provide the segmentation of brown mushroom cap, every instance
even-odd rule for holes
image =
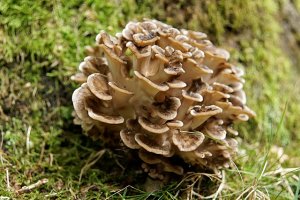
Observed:
[[[150,45],[155,43],[159,38],[154,32],[149,32],[148,34],[138,33],[133,35],[132,38],[133,36],[133,41],[139,46],[143,47],[144,46]]]
[[[171,98],[167,98],[163,103],[158,103],[154,105],[154,114],[155,114],[161,118],[165,120],[170,120],[174,119],[177,115],[177,109],[180,107],[181,103],[179,98],[173,97],[169,97]]]
[[[88,76],[87,80],[87,84],[89,87],[89,88],[94,95],[100,99],[105,100],[111,100],[112,98],[112,97],[108,92],[108,87],[107,82],[103,76],[99,73],[95,73]]]
[[[144,149],[152,153],[162,155],[168,157],[170,157],[173,153],[172,151],[170,142],[166,140],[167,141],[157,141],[161,138],[157,138],[156,140],[148,137],[142,134],[136,134],[135,137],[136,142]]]
[[[124,122],[124,118],[121,116],[113,116],[100,113],[95,112],[95,110],[91,108],[87,108],[88,114],[92,119],[109,124],[120,124]]]
[[[220,107],[213,105],[209,106],[195,106],[191,109],[190,114],[192,117],[193,115],[192,122],[190,125],[191,129],[194,129],[198,127],[202,124],[209,118],[212,116],[213,116],[222,112],[222,110]]]
[[[169,121],[166,123],[168,127],[173,128],[179,128],[183,126],[183,122],[179,120],[172,120],[170,121]]]
[[[163,133],[167,132],[169,129],[169,127],[165,125],[160,125],[156,123],[152,123],[145,118],[143,117],[139,117],[138,120],[139,124],[146,130],[152,133],[162,134]]]
[[[226,129],[227,132],[233,134],[231,135],[237,136],[239,134],[238,131],[234,130],[232,127],[228,126]]]
[[[240,105],[245,105],[247,100],[246,99],[246,95],[244,91],[243,90],[239,90],[239,91],[234,92],[231,97],[233,97],[238,100]]]
[[[85,58],[83,62],[81,62],[78,68],[83,74],[87,76],[91,74],[99,72],[98,71],[98,70],[95,66],[94,62],[96,58],[89,56]]]
[[[167,83],[170,88],[174,88],[178,89],[186,87],[188,85],[184,82],[179,80],[174,79],[176,80],[173,80],[169,82],[167,82]]]
[[[216,121],[212,121],[205,126],[204,131],[207,135],[214,139],[220,140],[224,140],[226,137],[226,133],[227,133],[225,129],[222,127],[223,121],[224,120],[214,120]]]
[[[139,149],[140,147],[136,141],[135,140],[135,133],[134,133],[131,131],[127,129],[124,129],[120,131],[120,137],[124,144],[128,147],[132,149]]]
[[[116,40],[116,39],[112,37],[105,32],[104,31],[100,31],[100,32],[96,37],[96,43],[100,44],[102,43],[106,46],[110,48],[113,48],[115,46]]]
[[[126,39],[128,40],[132,40],[132,35],[133,33],[138,31],[138,24],[133,22],[129,22],[126,26],[122,32],[122,36]]]
[[[214,82],[213,85],[213,89],[220,92],[225,93],[232,93],[234,90],[230,87],[227,85],[216,82]]]
[[[223,63],[224,63],[229,59],[230,55],[226,50],[218,48],[211,46],[207,47],[206,47],[203,49],[205,53],[205,57],[204,62],[207,66],[216,67]]]
[[[79,119],[86,122],[91,123],[92,121],[92,120],[89,116],[87,110],[85,109],[85,105],[86,97],[90,97],[92,95],[88,88],[86,83],[83,84],[73,92],[72,97],[73,106],[76,113]]]
[[[230,95],[219,91],[213,90],[205,89],[201,91],[200,94],[205,97],[204,100],[204,104],[209,105],[217,101],[220,101],[222,99],[226,99],[230,98]]]
[[[184,82],[188,82],[192,79],[198,79],[204,76],[205,76],[209,75],[213,73],[213,70],[212,70],[205,65],[197,63],[195,60],[189,58],[183,61],[183,71],[184,69],[185,73],[181,74],[179,78],[178,76],[178,79],[184,81]]]
[[[182,68],[182,64],[180,63],[175,63],[177,64],[168,65],[164,68],[164,72],[167,74],[177,76],[175,75],[179,75],[185,73],[184,69]]]
[[[196,102],[201,102],[203,101],[203,97],[199,94],[198,93],[190,92],[188,93],[187,91],[183,90],[182,91],[182,96],[186,99]]]
[[[255,113],[251,110],[246,108],[242,109],[244,108],[237,106],[232,106],[234,105],[230,102],[222,102],[218,101],[214,103],[216,105],[221,108],[222,108],[223,112],[219,114],[218,113],[218,117],[223,118],[233,118],[238,119],[242,121],[247,120],[248,118],[248,116],[255,116]]]
[[[196,149],[203,141],[205,137],[204,137],[203,133],[199,132],[191,133],[187,133],[181,132],[177,130],[174,130],[173,133],[172,139],[173,143],[177,146],[180,151],[192,151]]]

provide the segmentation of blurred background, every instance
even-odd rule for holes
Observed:
[[[240,129],[241,153],[236,160],[237,169],[227,170],[227,187],[221,192],[225,199],[234,199],[248,194],[252,191],[261,192],[271,199],[296,199],[299,193],[300,135],[300,0],[191,0],[187,1],[181,0],[110,0],[52,0],[37,1],[25,0],[1,0],[0,5],[0,130],[1,134],[0,153],[0,197],[36,199],[51,197],[65,199],[100,198],[117,199],[129,197],[135,199],[155,198],[160,196],[171,199],[177,197],[171,187],[150,195],[142,191],[124,187],[129,184],[134,186],[137,182],[130,170],[122,171],[117,162],[124,157],[121,152],[107,151],[104,156],[106,163],[98,156],[103,147],[100,141],[95,142],[83,135],[80,127],[73,125],[71,94],[77,85],[70,80],[70,76],[76,73],[78,65],[85,56],[85,46],[94,44],[96,36],[101,29],[113,35],[124,28],[127,22],[147,18],[158,19],[177,28],[184,28],[207,33],[209,39],[216,45],[226,49],[231,53],[231,62],[245,68],[245,90],[247,94],[249,107],[257,113],[257,117],[249,122],[236,126]],[[16,193],[23,186],[32,184],[46,178],[48,182],[23,194]]]

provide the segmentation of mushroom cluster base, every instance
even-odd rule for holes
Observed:
[[[94,138],[123,144],[129,148],[138,151],[139,158],[143,161],[142,168],[151,178],[163,179],[166,174],[173,173],[180,175],[184,174],[186,165],[212,170],[217,173],[220,168],[230,167],[230,162],[237,151],[237,142],[234,138],[238,133],[233,129],[232,124],[239,121],[246,121],[256,114],[246,106],[246,96],[243,90],[243,70],[228,62],[230,55],[226,50],[215,47],[207,38],[206,34],[183,29],[177,29],[156,20],[146,20],[142,22],[129,22],[121,33],[112,36],[103,31],[96,36],[96,46],[88,49],[89,54],[79,66],[80,72],[70,78],[82,85],[74,91],[72,99],[76,115],[75,122],[81,125],[88,135]],[[179,157],[182,162],[173,162],[175,157]]]

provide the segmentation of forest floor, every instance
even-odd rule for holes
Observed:
[[[108,149],[103,150],[102,142],[95,142],[83,135],[80,127],[73,125],[71,94],[77,85],[70,81],[70,76],[76,73],[78,65],[84,58],[84,46],[94,44],[96,34],[101,30],[114,34],[122,29],[128,21],[145,18],[155,18],[179,28],[186,28],[205,32],[215,44],[228,50],[231,54],[231,61],[245,68],[245,90],[248,97],[248,104],[257,114],[257,118],[236,126],[239,130],[240,152],[235,160],[236,168],[224,170],[225,180],[204,178],[205,174],[198,174],[207,186],[200,194],[207,195],[215,192],[220,183],[223,188],[210,198],[235,199],[298,199],[300,188],[300,71],[300,0],[255,0],[251,1],[237,0],[206,0],[200,1],[192,0],[188,3],[182,0],[145,1],[133,0],[113,1],[71,0],[37,1],[21,0],[16,3],[12,0],[0,1],[0,183],[0,199],[160,199],[180,199],[178,191],[183,191],[180,180],[172,182],[161,189],[152,193],[144,192],[138,185],[142,181],[131,175],[131,169],[122,169],[118,162],[124,158],[124,153]]]

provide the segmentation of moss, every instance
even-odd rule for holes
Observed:
[[[0,173],[0,195],[14,198],[41,199],[48,195],[63,199],[70,198],[100,198],[111,197],[117,199],[121,196],[137,195],[136,198],[142,198],[147,196],[173,198],[176,191],[176,183],[157,193],[149,194],[129,188],[121,191],[120,195],[113,192],[125,185],[136,183],[125,174],[144,177],[129,171],[123,172],[118,166],[118,161],[130,167],[133,163],[123,163],[126,157],[119,151],[106,153],[104,157],[108,164],[99,161],[88,170],[79,182],[79,176],[89,157],[104,148],[101,143],[95,142],[82,135],[81,128],[72,124],[72,113],[71,95],[75,85],[69,79],[70,75],[75,73],[78,64],[84,56],[84,46],[93,43],[95,35],[102,29],[114,34],[130,20],[138,20],[144,17],[157,18],[178,27],[194,29],[206,32],[215,43],[229,49],[232,55],[232,60],[246,69],[246,88],[249,104],[257,113],[257,118],[248,125],[239,127],[244,141],[242,148],[248,156],[238,158],[236,162],[240,169],[246,172],[243,176],[246,187],[250,187],[259,175],[267,157],[270,164],[266,171],[275,170],[279,165],[274,154],[268,154],[268,147],[273,144],[284,146],[290,158],[284,165],[288,167],[299,166],[299,156],[295,150],[299,145],[299,129],[300,111],[299,82],[296,82],[299,71],[294,67],[300,64],[292,62],[282,43],[283,21],[280,14],[285,1],[268,0],[264,1],[257,0],[249,1],[240,0],[168,1],[137,0],[109,1],[74,0],[64,1],[34,1],[22,0],[17,3],[12,0],[0,1],[0,133],[5,137],[0,152],[0,171],[6,173]],[[231,190],[225,189],[223,193],[230,200],[242,193],[237,171],[232,170],[227,172]],[[283,186],[272,186],[283,177],[270,177],[266,175],[255,186],[266,186],[272,198],[277,196]],[[33,183],[43,178],[48,178],[49,182],[27,194],[17,196],[13,190]],[[295,190],[297,183],[288,177],[290,187]],[[6,179],[7,171],[9,175],[11,190],[8,190]],[[286,191],[282,191],[283,197],[287,199],[293,196]],[[299,10],[299,1],[293,0],[294,4]],[[139,166],[135,162],[133,166]]]

